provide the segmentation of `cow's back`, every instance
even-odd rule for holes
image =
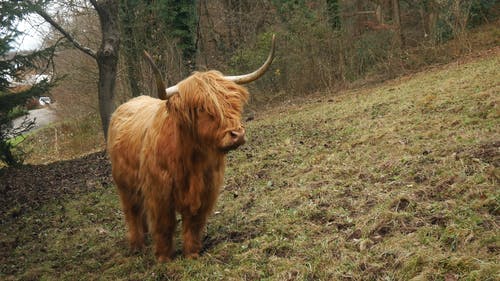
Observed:
[[[110,157],[112,163],[113,175],[114,180],[120,188],[138,188],[138,174],[140,167],[140,160],[141,150],[145,140],[146,134],[154,122],[154,120],[160,110],[165,110],[165,102],[148,96],[140,96],[129,101],[118,107],[111,117],[108,135],[107,147]]]

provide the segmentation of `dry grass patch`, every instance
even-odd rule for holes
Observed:
[[[27,157],[25,162],[29,164],[39,164],[71,159],[82,156],[82,154],[87,154],[105,149],[104,139],[99,118],[97,115],[89,115],[77,120],[63,120],[40,129],[35,132],[28,135],[26,140],[22,145],[22,149],[27,152]]]
[[[386,83],[382,86],[351,92],[333,97],[319,97],[307,104],[283,107],[275,112],[270,111],[247,124],[249,142],[229,156],[226,180],[215,214],[210,218],[203,252],[199,260],[187,260],[179,256],[167,265],[155,263],[151,249],[139,254],[130,254],[124,241],[124,226],[117,197],[112,187],[105,186],[80,196],[63,198],[7,224],[0,242],[8,244],[9,255],[2,257],[1,278],[8,280],[48,279],[125,280],[499,280],[498,252],[500,248],[499,223],[500,192],[498,188],[500,136],[498,106],[500,89],[498,69],[500,55],[496,53],[464,64],[455,64]],[[181,242],[177,236],[178,249]]]

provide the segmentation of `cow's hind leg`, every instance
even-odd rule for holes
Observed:
[[[145,218],[145,213],[143,209],[143,203],[142,196],[136,192],[131,192],[123,190],[119,188],[122,206],[127,224],[128,228],[128,238],[132,251],[138,251],[144,248],[145,233],[147,232],[147,222]]]

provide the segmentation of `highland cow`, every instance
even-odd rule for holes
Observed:
[[[201,240],[208,216],[213,209],[223,182],[226,153],[245,143],[245,130],[241,121],[242,109],[248,98],[247,90],[239,85],[253,81],[262,76],[269,67],[274,57],[274,36],[271,51],[265,63],[255,72],[239,76],[224,76],[218,71],[197,72],[176,85],[166,89],[160,73],[150,57],[146,55],[153,68],[157,83],[159,99],[146,96],[137,97],[119,106],[112,116],[108,133],[107,147],[112,164],[112,174],[119,193],[128,228],[128,238],[132,249],[140,249],[144,247],[145,234],[149,231],[153,237],[156,258],[161,262],[170,260],[174,254],[173,237],[176,226],[176,213],[180,213],[182,220],[183,250],[185,257],[197,258],[202,246]]]

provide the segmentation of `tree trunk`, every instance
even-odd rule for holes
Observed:
[[[97,12],[100,20],[102,36],[102,41],[99,50],[96,52],[89,48],[82,45],[69,33],[50,16],[45,11],[42,7],[31,1],[27,1],[29,4],[34,6],[36,12],[65,37],[79,50],[95,59],[98,65],[99,72],[98,91],[99,108],[104,136],[107,140],[107,134],[110,118],[114,110],[114,105],[113,101],[117,72],[118,59],[120,42],[119,17],[119,0],[89,0]]]
[[[104,0],[102,1],[91,1],[98,13],[101,25],[102,35],[102,40],[101,45],[98,51],[96,60],[99,68],[99,73],[98,94],[100,115],[105,138],[107,139],[107,134],[111,115],[114,110],[114,105],[113,100],[115,89],[120,41],[120,34],[118,16],[118,0]]]
[[[354,36],[358,36],[362,34],[363,33],[364,25],[363,23],[364,19],[363,15],[358,12],[363,12],[363,1],[361,0],[356,0],[355,22],[355,26],[354,31],[355,29]]]
[[[377,4],[375,12],[376,17],[378,24],[384,24],[384,17],[382,7],[382,5],[378,4]]]
[[[403,42],[403,38],[401,28],[401,24],[400,5],[399,0],[394,0],[392,1],[393,5],[393,24],[395,29],[396,35],[396,39],[399,46],[402,46]]]
[[[128,81],[133,98],[141,94],[141,90],[139,86],[139,80],[143,77],[138,77],[137,73],[141,73],[139,58],[142,57],[138,54],[142,51],[138,47],[137,43],[140,39],[138,35],[139,34],[138,29],[134,27],[137,20],[135,14],[138,6],[136,1],[126,0],[128,1],[122,1],[122,23],[123,39],[122,46],[124,53],[125,65],[126,65]]]

